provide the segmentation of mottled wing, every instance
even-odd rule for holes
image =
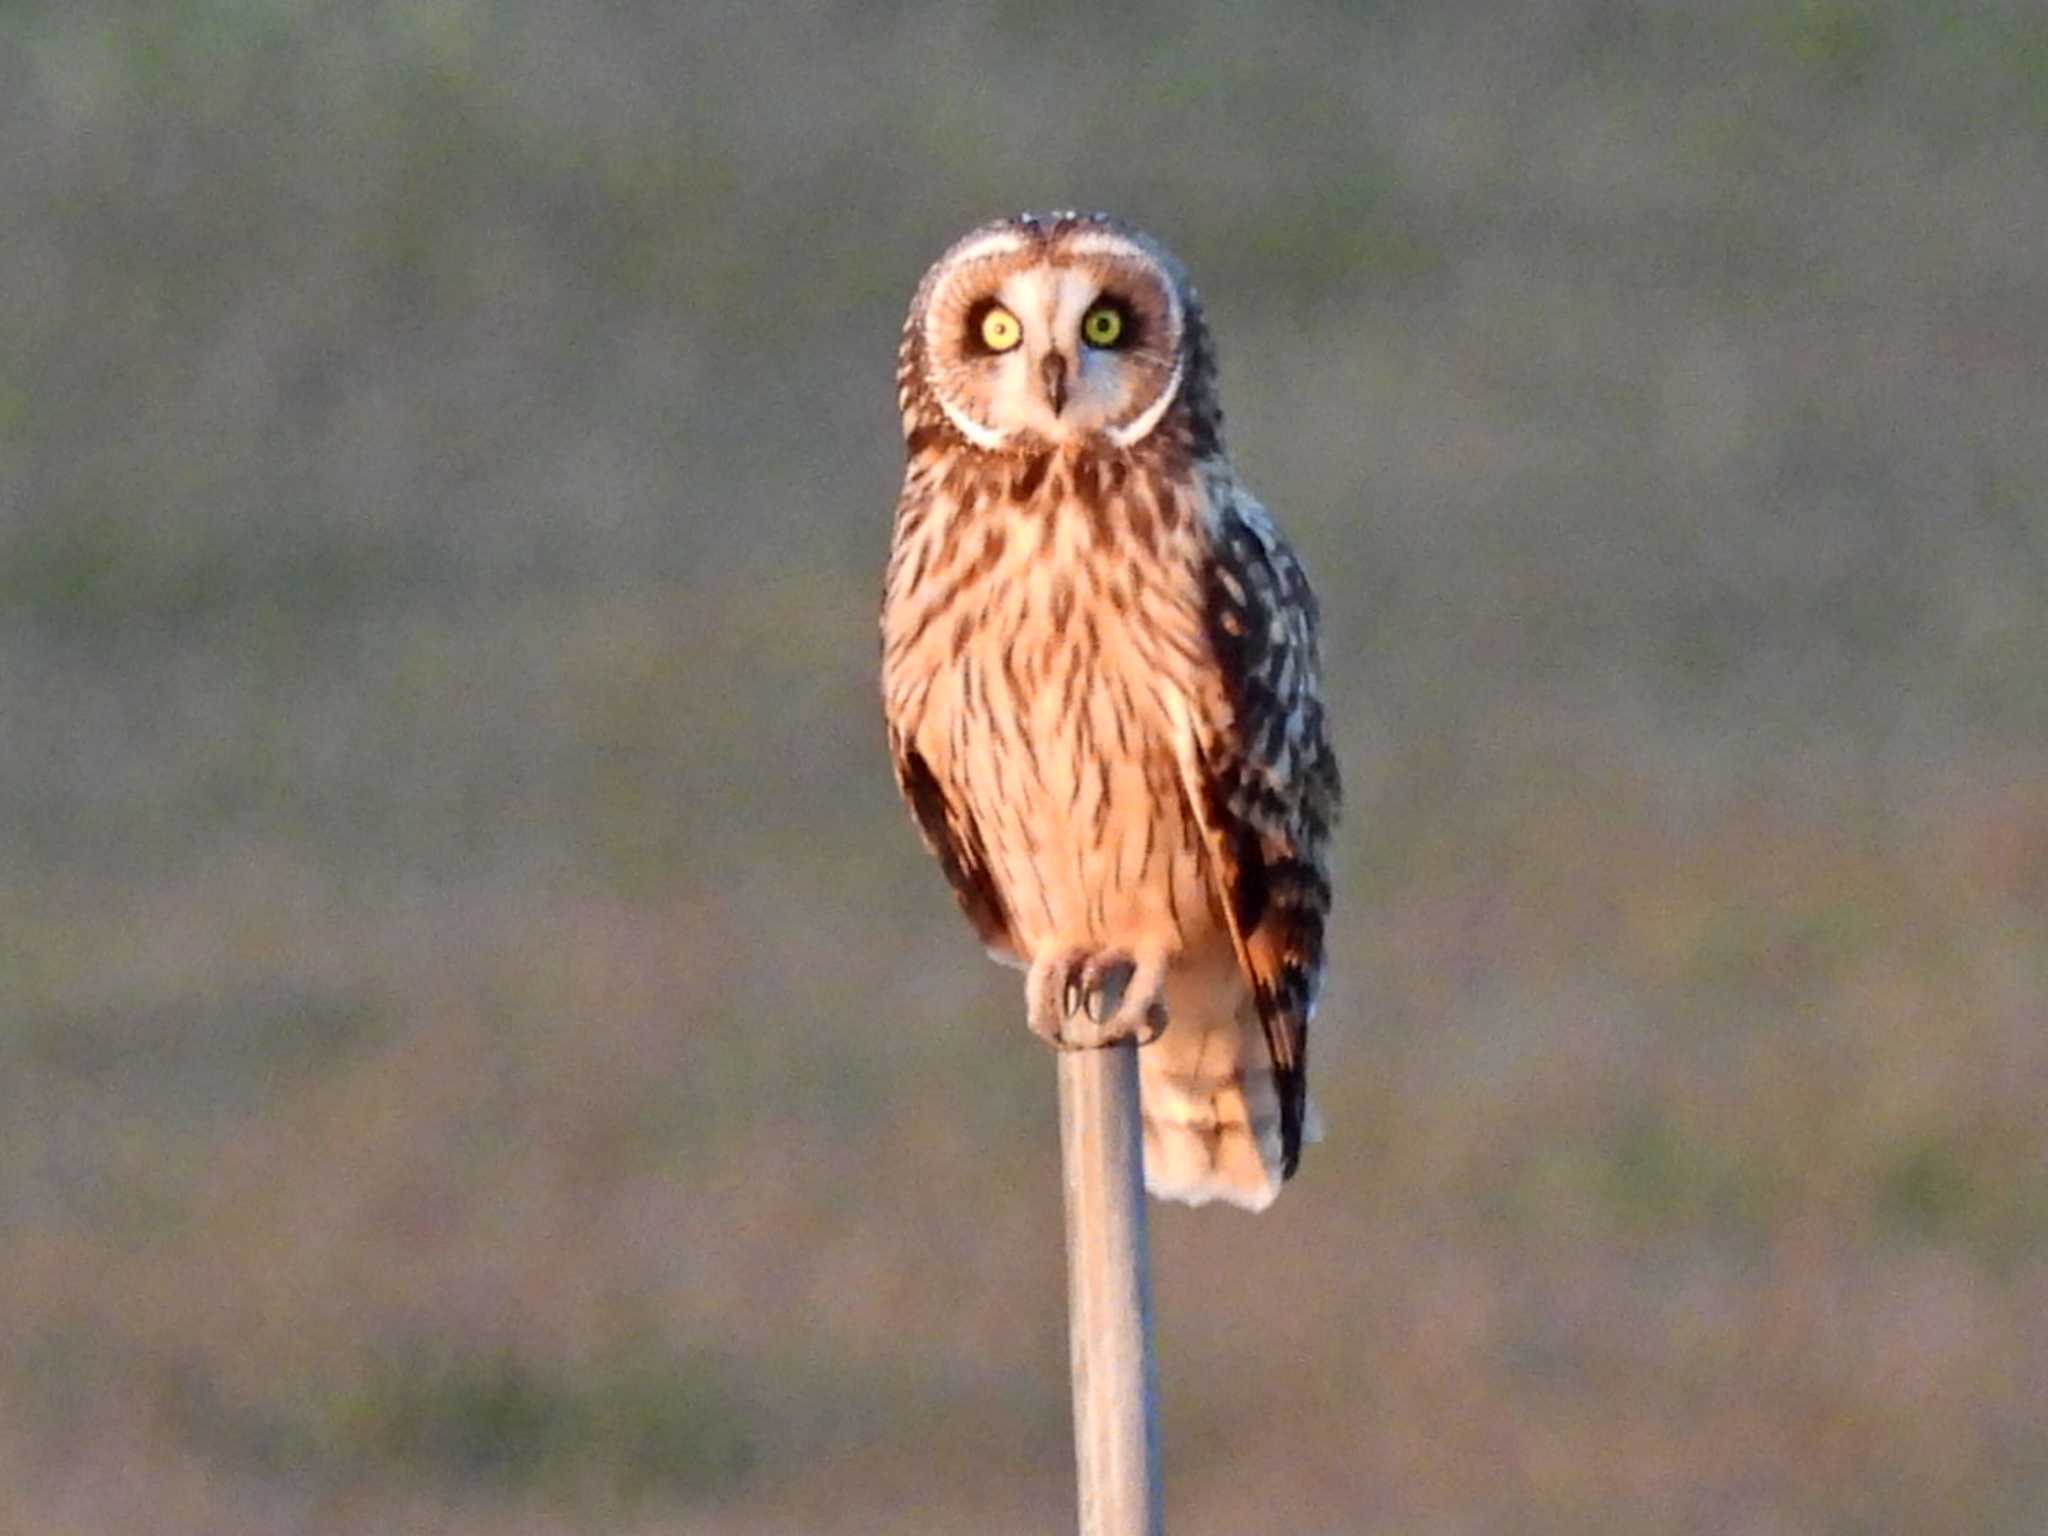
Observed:
[[[1284,1177],[1292,1175],[1299,1161],[1306,1101],[1307,1031],[1323,972],[1325,921],[1332,901],[1326,847],[1340,810],[1341,788],[1336,759],[1326,739],[1319,675],[1316,601],[1297,558],[1259,505],[1240,494],[1217,517],[1203,579],[1206,634],[1221,677],[1225,709],[1196,728],[1188,795],[1203,823],[1225,914],[1264,1029],[1280,1098]]]
[[[970,816],[946,796],[943,786],[914,746],[892,725],[888,736],[898,784],[918,823],[927,846],[940,863],[962,909],[990,952],[999,958],[1015,961],[1020,957],[1006,904],[992,877],[984,844]]]

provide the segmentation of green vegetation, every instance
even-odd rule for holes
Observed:
[[[568,1481],[599,1473],[617,1495],[679,1497],[721,1491],[746,1474],[753,1459],[744,1421],[718,1366],[705,1360],[629,1361],[583,1368],[572,1375],[547,1375],[513,1354],[481,1360],[404,1358],[375,1369],[359,1389],[339,1401],[329,1430],[335,1451],[379,1470],[396,1465],[423,1479],[454,1479],[518,1485],[540,1480]]]

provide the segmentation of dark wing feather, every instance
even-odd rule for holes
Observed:
[[[947,799],[942,786],[924,759],[901,733],[892,728],[888,735],[898,783],[917,820],[927,846],[940,863],[962,909],[991,953],[1014,962],[1019,956],[1008,910],[989,870],[985,846],[971,818]]]
[[[1298,1166],[1306,1102],[1307,1029],[1323,975],[1325,921],[1332,901],[1326,847],[1340,810],[1341,786],[1336,760],[1326,738],[1320,690],[1316,601],[1298,560],[1260,507],[1246,498],[1226,507],[1218,519],[1203,582],[1206,634],[1222,678],[1228,716],[1201,734],[1194,801],[1208,839],[1222,903],[1267,1039],[1280,1100],[1284,1178]]]

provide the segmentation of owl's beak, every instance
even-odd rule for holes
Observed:
[[[1053,414],[1057,416],[1061,413],[1068,397],[1067,384],[1067,363],[1064,355],[1057,351],[1050,351],[1041,358],[1039,369],[1047,401]]]

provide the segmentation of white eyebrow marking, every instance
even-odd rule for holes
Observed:
[[[1149,260],[1149,254],[1132,240],[1109,231],[1089,231],[1069,236],[1059,243],[1059,249],[1063,254],[1118,256],[1132,259]]]
[[[1034,323],[1031,328],[1050,331],[1058,303],[1058,286],[1051,273],[1041,266],[1034,265],[1010,274],[1003,282],[998,293],[998,300],[1021,320]]]
[[[1027,248],[1027,239],[1020,231],[1001,227],[955,250],[947,259],[948,265],[1019,252]]]

